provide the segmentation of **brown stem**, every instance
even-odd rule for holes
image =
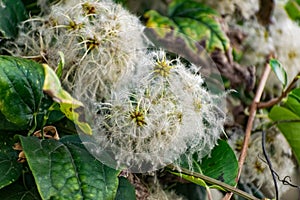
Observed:
[[[245,161],[246,156],[248,147],[250,140],[251,132],[253,125],[253,124],[257,110],[257,106],[259,102],[263,92],[267,79],[271,71],[271,67],[270,67],[269,63],[267,63],[260,81],[253,101],[250,107],[249,117],[248,120],[245,133],[243,145],[240,156],[238,161],[239,167],[238,173],[236,178],[236,182],[238,182],[239,179],[241,174],[243,165]],[[226,194],[223,200],[229,200],[232,196],[233,192]]]
[[[211,192],[209,188],[206,188],[208,200],[213,200],[213,198]]]
[[[284,98],[288,95],[288,94],[294,87],[299,78],[300,74],[300,72],[299,72],[292,81],[287,88],[287,89],[282,92],[281,96],[274,98],[266,102],[262,102],[258,103],[257,108],[265,108],[270,107],[278,103]]]

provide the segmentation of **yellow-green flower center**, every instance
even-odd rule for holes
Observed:
[[[143,111],[140,111],[137,109],[131,112],[130,113],[130,117],[132,120],[132,121],[136,123],[136,125],[141,127],[148,124],[146,123],[145,119],[145,115]]]
[[[96,14],[96,10],[95,6],[89,3],[86,3],[82,4],[82,7],[86,15]]]
[[[95,38],[88,38],[87,42],[86,43],[88,52],[89,51],[90,51],[96,48],[100,45],[100,42]]]
[[[172,66],[171,66],[164,60],[160,61],[158,61],[155,66],[154,69],[154,71],[155,73],[164,77],[167,77],[170,73],[171,68],[172,70]]]
[[[70,30],[78,30],[82,28],[83,28],[84,25],[81,23],[77,24],[76,22],[71,20],[68,25],[67,28]]]
[[[196,112],[200,112],[201,110],[202,104],[200,99],[194,99],[194,100],[193,104]]]

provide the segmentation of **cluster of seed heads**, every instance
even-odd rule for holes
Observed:
[[[99,99],[104,98],[107,92],[134,70],[134,64],[139,56],[139,49],[145,48],[145,38],[143,34],[143,27],[137,18],[124,9],[119,5],[109,1],[79,1],[71,0],[69,1],[63,1],[53,6],[50,13],[42,17],[37,17],[31,18],[23,23],[22,30],[19,37],[15,42],[17,48],[11,48],[12,54],[34,59],[41,62],[45,62],[50,66],[55,68],[60,60],[59,51],[63,52],[65,59],[65,65],[61,79],[64,85],[69,91],[73,90],[74,83],[75,79],[80,79],[84,86],[80,89],[89,91],[88,95],[85,92],[80,95],[87,95],[86,97],[95,96]]]
[[[13,54],[29,57],[47,63],[54,68],[60,60],[58,50],[64,54],[65,62],[61,79],[64,85],[72,94],[86,105],[86,119],[90,124],[93,130],[92,141],[97,144],[90,149],[95,156],[108,165],[118,168],[126,168],[138,172],[154,170],[174,162],[184,154],[188,154],[190,159],[196,153],[199,159],[208,154],[215,145],[222,131],[225,117],[220,108],[221,97],[210,93],[203,86],[203,79],[199,74],[192,72],[194,65],[187,66],[178,58],[171,58],[165,51],[147,48],[151,45],[143,33],[144,28],[138,19],[120,6],[110,1],[89,0],[71,1],[61,2],[53,6],[49,14],[38,18],[32,18],[26,21],[23,26],[23,31],[15,43]]]

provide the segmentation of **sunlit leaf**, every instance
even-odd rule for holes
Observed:
[[[194,176],[183,174],[185,173],[171,172],[172,174],[182,177],[182,178],[198,185],[202,186],[206,188],[207,187],[212,189],[216,189],[220,190],[225,191],[221,186],[216,185],[212,185],[208,186],[204,180],[200,178]]]
[[[286,10],[288,14],[291,19],[298,22],[299,24],[300,20],[300,1],[298,0],[290,0],[286,3],[285,7],[285,11]]]
[[[270,59],[269,63],[273,71],[277,77],[284,87],[286,86],[287,82],[287,75],[285,70],[281,63],[278,60],[274,59]]]
[[[67,118],[71,120],[85,133],[91,135],[92,131],[89,125],[85,122],[80,119],[85,118],[82,116],[83,104],[79,101],[73,98],[68,92],[63,89],[59,80],[56,74],[55,73],[48,65],[44,64],[45,74],[45,82],[43,87],[43,91],[53,98],[53,100],[60,104],[60,110],[65,114]]]
[[[146,19],[146,25],[148,28],[146,32],[151,39],[157,44],[166,48],[167,49],[177,53],[176,49],[178,48],[182,51],[187,51],[185,56],[195,56],[200,54],[204,47],[208,52],[212,52],[215,50],[227,51],[230,45],[229,40],[223,31],[219,22],[218,21],[218,14],[212,9],[203,4],[189,0],[174,0],[169,4],[168,11],[168,16],[163,16],[153,9],[143,14]]]
[[[291,147],[299,163],[300,159],[300,132],[299,134],[300,126],[300,88],[294,90],[289,94],[288,98],[285,103],[281,106],[277,106],[277,105],[272,108],[269,114],[269,117],[274,121],[278,122],[277,126],[283,134],[287,140]]]

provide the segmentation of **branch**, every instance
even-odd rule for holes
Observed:
[[[178,167],[177,166],[169,165],[168,168],[173,171],[177,171],[177,172],[181,173],[198,178],[202,179],[203,180],[207,183],[214,185],[217,185],[221,187],[227,191],[234,193],[248,200],[259,200],[259,199],[243,191],[225,183],[220,181],[204,175],[196,172],[193,172],[183,168],[178,169]]]
[[[276,98],[274,98],[266,102],[262,102],[258,103],[257,108],[265,108],[270,107],[280,102],[281,102],[282,99],[285,98],[288,94],[294,87],[299,78],[300,74],[300,72],[299,72],[292,81],[287,88],[287,89],[282,92],[281,96],[280,96]]]
[[[249,117],[248,120],[245,133],[243,145],[239,159],[238,164],[239,164],[239,168],[238,173],[236,178],[236,182],[238,182],[239,179],[241,174],[243,165],[245,161],[246,156],[249,142],[250,142],[251,131],[253,126],[253,124],[257,110],[257,106],[259,102],[263,92],[267,79],[271,71],[271,68],[268,61],[263,72],[263,73],[260,81],[253,101],[250,107]],[[223,200],[229,200],[232,196],[233,193],[231,192],[232,193],[227,193]]]

